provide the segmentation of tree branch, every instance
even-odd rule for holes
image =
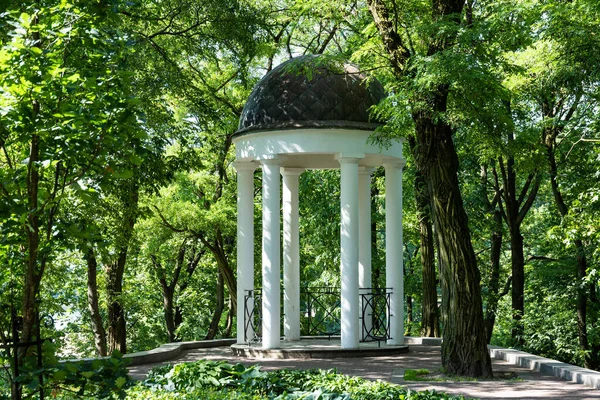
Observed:
[[[499,293],[499,298],[503,297],[504,296],[509,293],[511,285],[512,277],[513,276],[509,276],[506,281],[503,289],[502,292]]]
[[[525,264],[527,264],[531,261],[537,260],[542,261],[559,261],[558,259],[550,258],[552,257],[540,256],[529,256],[526,261]]]
[[[177,228],[170,224],[160,211],[156,205],[151,206],[155,209],[162,222],[164,226],[170,229],[175,232],[180,233],[186,232],[186,230],[185,229]]]
[[[541,178],[540,174],[537,172],[535,180],[534,185],[530,192],[527,199],[518,212],[516,220],[517,224],[521,224],[526,215],[533,203],[537,195],[540,186]]]
[[[402,76],[408,59],[410,57],[410,53],[404,44],[401,37],[395,29],[394,25],[390,19],[390,13],[385,3],[380,0],[367,0],[367,4],[382,38],[383,43],[389,53],[392,57],[392,66],[396,75],[398,76]]]
[[[528,191],[530,185],[535,175],[533,174],[529,174],[524,184],[517,200],[517,206],[520,207]]]

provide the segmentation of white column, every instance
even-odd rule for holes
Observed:
[[[341,212],[341,263],[340,267],[341,283],[341,347],[345,349],[353,349],[358,348],[359,340],[358,305],[359,301],[358,288],[358,196],[358,162],[365,155],[352,155],[340,154],[337,158],[340,163],[341,171],[341,194],[340,198]]]
[[[299,254],[299,216],[298,203],[299,177],[304,169],[288,168],[282,168],[283,184],[282,192],[283,202],[283,252],[284,274],[284,336],[285,340],[300,340],[300,277]]]
[[[245,316],[244,297],[247,290],[254,290],[254,190],[253,186],[254,180],[254,171],[256,167],[253,162],[235,162],[234,166],[237,171],[237,320],[237,343],[243,343],[254,338],[254,333],[249,323],[247,330],[245,324]],[[248,313],[252,312],[253,306],[253,302],[248,305]]]
[[[371,235],[371,174],[375,168],[367,167],[359,167],[359,177],[358,188],[359,196],[358,200],[359,214],[359,248],[358,250],[359,264],[358,274],[360,293],[367,293],[363,288],[372,288],[372,258]],[[359,316],[366,318],[362,323],[363,337],[371,329],[372,323],[370,306],[363,315],[363,302],[359,297]],[[369,306],[365,302],[364,306]]]
[[[262,295],[262,348],[267,349],[278,348],[280,344],[280,226],[280,174],[279,159],[262,160],[262,170],[263,220],[262,255],[262,278],[263,282]]]
[[[385,170],[385,186],[386,190],[385,199],[386,223],[386,286],[392,289],[392,293],[390,301],[390,333],[391,339],[386,342],[389,344],[404,344],[404,321],[403,258],[403,239],[402,216],[402,174],[403,162],[395,162],[397,163],[384,164]]]

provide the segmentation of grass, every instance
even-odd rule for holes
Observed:
[[[427,369],[406,369],[404,372],[404,381],[419,381],[442,382],[475,382],[480,380],[476,378],[450,375],[444,374],[442,370],[433,373]],[[495,376],[492,380],[497,380],[513,382],[520,382],[524,380],[515,373],[513,372],[497,372]]]
[[[409,381],[428,381],[432,379],[426,376],[430,374],[430,372],[428,369],[406,369],[404,372],[404,380]]]

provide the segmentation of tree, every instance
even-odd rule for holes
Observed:
[[[600,75],[597,53],[594,49],[598,44],[598,39],[587,34],[597,28],[599,12],[589,2],[584,1],[573,4],[564,4],[552,2],[538,11],[548,22],[538,28],[538,38],[533,44],[518,55],[517,63],[526,67],[517,87],[523,98],[521,107],[527,107],[529,115],[536,113],[542,116],[541,122],[535,124],[541,145],[545,152],[546,169],[554,202],[563,224],[571,218],[578,219],[573,214],[565,185],[560,179],[577,179],[572,175],[566,178],[565,173],[572,168],[585,170],[590,152],[583,152],[577,159],[571,158],[568,162],[566,157],[578,143],[575,138],[576,134],[583,140],[590,134],[590,124],[596,117],[593,111],[598,105],[598,79]],[[589,252],[586,248],[581,231],[575,227],[575,233],[571,238],[569,246],[572,256],[576,261],[577,300],[576,305],[579,346],[585,354],[585,367],[595,369],[600,367],[598,356],[600,349],[600,341],[592,339],[591,346],[588,337],[588,325],[593,328],[598,323],[596,310],[600,307],[597,291],[597,278],[588,276]]]
[[[521,321],[524,315],[525,263],[523,236],[521,232],[521,226],[535,199],[540,186],[541,176],[540,172],[536,169],[529,173],[524,180],[520,190],[516,187],[518,179],[515,163],[515,153],[521,153],[521,149],[530,145],[524,140],[520,140],[516,146],[514,133],[510,130],[507,137],[508,156],[505,162],[503,155],[498,158],[499,174],[494,166],[495,189],[500,196],[500,211],[509,228],[511,248],[512,279],[511,292],[513,319],[512,337],[515,343],[522,346],[525,340],[523,333],[523,325]]]
[[[390,9],[385,1],[369,0],[368,5],[400,89],[402,84],[408,85],[407,80],[416,79],[416,84],[412,87],[410,115],[414,124],[414,136],[408,137],[416,165],[426,182],[435,230],[440,246],[440,256],[444,330],[443,334],[442,363],[447,372],[452,374],[474,376],[492,376],[491,361],[487,351],[479,282],[480,276],[471,242],[467,216],[463,204],[457,175],[459,164],[452,138],[455,129],[446,116],[453,81],[440,70],[428,71],[426,65],[418,65],[417,57],[422,54],[432,60],[434,65],[449,59],[458,63],[460,55],[452,52],[457,46],[458,28],[468,29],[467,23],[463,24],[463,1],[435,1],[429,6],[415,6],[404,9]],[[430,35],[413,38],[409,32],[399,31],[397,27],[408,26],[412,13],[419,13],[422,19],[428,12],[431,18],[426,30]],[[418,74],[425,74],[430,81],[419,86]]]
[[[175,260],[166,258],[161,261],[158,252],[161,249],[156,249],[150,256],[152,262],[153,272],[157,278],[162,292],[165,323],[169,342],[175,342],[179,340],[177,336],[177,330],[183,321],[182,310],[181,305],[176,302],[175,291],[183,292],[187,287],[204,253],[204,250],[198,250],[196,244],[188,238],[184,238],[177,250]],[[174,260],[174,264],[169,268],[172,272],[170,277],[168,277],[168,270],[165,266],[165,263],[172,264]],[[222,303],[222,295],[216,297],[220,297]],[[222,281],[220,291],[222,292]]]
[[[116,14],[109,8],[99,4],[50,3],[30,2],[20,5],[19,10],[3,14],[5,40],[0,55],[0,74],[2,117],[0,124],[0,145],[2,149],[0,176],[2,183],[2,227],[12,240],[9,247],[22,249],[23,255],[8,251],[17,257],[16,263],[22,265],[23,293],[20,297],[23,320],[22,341],[30,341],[36,319],[40,287],[47,265],[51,261],[66,229],[57,218],[67,190],[86,193],[86,179],[92,171],[106,171],[111,153],[128,142],[130,133],[126,128],[135,120],[135,109],[129,97],[129,79],[123,61],[129,53],[125,38],[116,34],[113,29]]]

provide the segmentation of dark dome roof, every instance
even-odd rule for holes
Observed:
[[[241,114],[237,135],[258,131],[266,130],[308,128],[338,128],[372,130],[383,123],[369,117],[369,109],[386,96],[381,84],[375,79],[366,80],[367,76],[359,71],[357,67],[348,63],[338,63],[317,55],[308,55],[291,59],[279,65],[264,76],[254,88]]]

